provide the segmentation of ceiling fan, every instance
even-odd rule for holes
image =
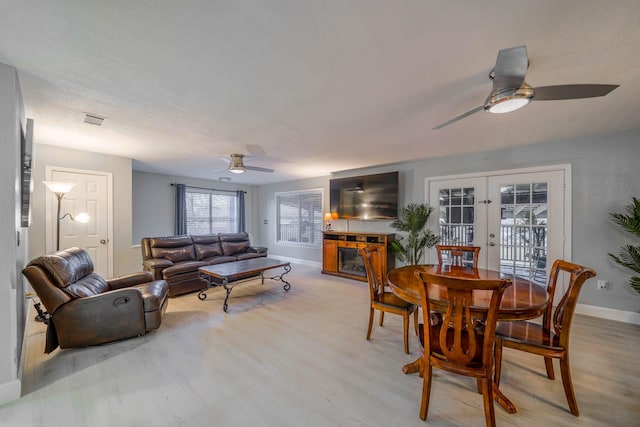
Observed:
[[[245,165],[243,160],[246,155],[240,154],[232,154],[228,157],[221,157],[221,159],[230,164],[227,169],[228,170],[233,173],[237,173],[238,174],[243,173],[247,170],[271,173],[275,171],[273,169],[254,166],[249,166]]]
[[[493,87],[484,104],[467,111],[433,128],[433,130],[439,129],[482,110],[493,113],[505,113],[514,111],[525,106],[533,100],[540,101],[575,99],[605,96],[620,85],[606,84],[578,84],[547,86],[533,88],[525,82],[524,78],[529,64],[527,54],[526,45],[499,50],[495,66],[488,77],[493,80]]]

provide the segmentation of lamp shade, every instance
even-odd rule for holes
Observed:
[[[85,212],[81,212],[75,216],[74,220],[80,223],[82,223],[84,224],[89,222],[90,220],[90,216],[89,214]]]
[[[65,194],[69,192],[76,184],[77,183],[65,182],[47,181],[43,181],[43,182],[47,187],[49,190],[55,193],[60,193]]]
[[[332,220],[332,214],[329,212],[325,212],[324,215],[324,219],[325,221],[329,221]]]

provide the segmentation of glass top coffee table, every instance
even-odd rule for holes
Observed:
[[[290,262],[271,258],[261,257],[256,258],[200,267],[199,271],[201,278],[208,282],[209,287],[198,292],[198,298],[203,301],[207,298],[206,291],[211,287],[223,286],[226,291],[226,295],[223,306],[223,311],[228,312],[228,302],[229,296],[233,287],[248,280],[259,276],[263,285],[265,280],[264,271],[282,267],[285,270],[279,275],[267,278],[272,280],[276,280],[284,283],[283,287],[285,291],[289,291],[291,287],[290,283],[284,279],[284,276],[291,271]]]

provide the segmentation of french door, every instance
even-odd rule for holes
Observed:
[[[442,244],[453,244],[481,246],[479,267],[498,270],[546,285],[548,270],[554,259],[571,257],[568,242],[570,211],[570,165],[554,167],[490,173],[475,176],[431,178],[427,180],[428,202],[435,209],[430,226],[441,238]]]

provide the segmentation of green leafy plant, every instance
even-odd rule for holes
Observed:
[[[390,226],[395,229],[401,232],[407,233],[407,235],[399,237],[399,239],[391,243],[390,248],[397,259],[410,265],[416,265],[419,261],[426,249],[434,246],[439,242],[440,237],[435,235],[431,230],[425,228],[425,227],[433,208],[425,204],[418,204],[412,203],[400,209],[398,217]]]
[[[634,245],[628,244],[621,247],[618,256],[609,253],[609,256],[617,263],[629,269],[638,274],[638,276],[632,276],[629,280],[630,286],[635,290],[640,293],[640,245]],[[626,213],[610,213],[610,216],[615,223],[619,225],[625,230],[640,238],[640,199],[633,197],[633,203],[626,207]]]

